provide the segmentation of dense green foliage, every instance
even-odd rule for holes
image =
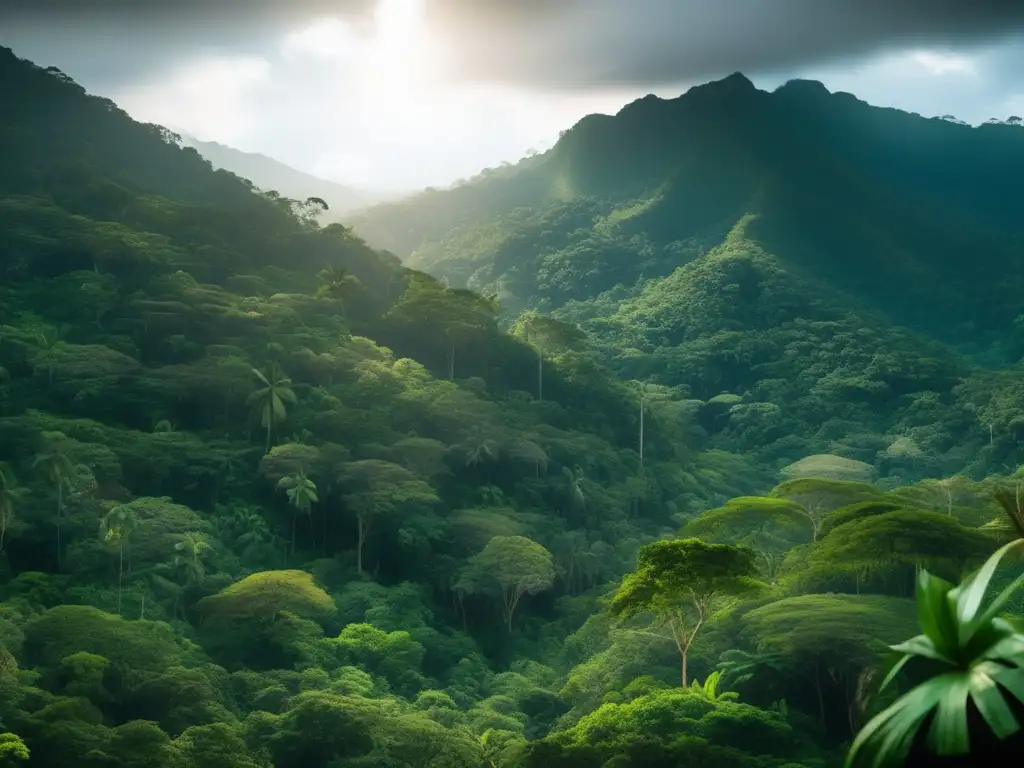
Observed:
[[[706,446],[753,455],[756,462],[780,467],[814,454],[832,454],[873,464],[881,475],[903,481],[964,471],[979,476],[1024,462],[1020,433],[1024,304],[1020,186],[1005,181],[1024,172],[1024,129],[1008,124],[967,125],[868,106],[848,94],[829,94],[820,84],[797,81],[766,94],[738,74],[667,101],[650,96],[627,106],[616,116],[587,116],[545,154],[455,187],[373,209],[355,223],[358,232],[455,285],[499,296],[508,323],[523,309],[540,310],[583,327],[604,363],[622,376],[674,389],[695,403]]]
[[[1001,467],[1014,456],[1014,372],[982,377],[958,353],[835,307],[755,244],[743,223],[719,246],[660,281],[644,282],[616,309],[593,242],[547,265],[545,294],[512,294],[561,315],[528,312],[502,330],[510,308],[506,283],[454,288],[369,246],[342,224],[318,225],[318,202],[285,199],[212,167],[165,129],[139,124],[58,72],[41,69],[0,51],[0,513],[0,764],[79,768],[495,768],[701,765],[734,768],[829,768],[866,720],[889,701],[875,692],[891,645],[915,634],[912,592],[920,567],[954,581],[1019,532],[1022,482]],[[608,265],[633,258],[617,233],[628,212],[594,223],[595,204],[570,195],[578,182],[596,190],[632,189],[623,176],[581,167],[607,130],[589,119],[567,134],[557,152],[581,166],[558,205],[522,216],[577,220],[580,238],[601,238]],[[514,182],[519,205],[540,192],[523,180],[546,160],[480,180],[472,212],[488,214]],[[660,164],[626,152],[619,171],[651,176]],[[688,246],[656,247],[656,257],[685,262]],[[632,213],[661,217],[653,199]],[[554,219],[537,236],[564,236]],[[423,254],[416,265],[448,270]]]

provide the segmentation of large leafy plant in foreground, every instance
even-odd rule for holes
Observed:
[[[985,744],[1002,741],[1021,732],[1020,712],[1024,712],[1024,636],[998,614],[1024,581],[1022,573],[993,600],[984,606],[985,593],[1002,558],[1013,550],[1024,550],[1024,539],[1019,539],[998,549],[981,568],[956,587],[922,569],[917,580],[917,618],[924,633],[892,648],[904,654],[882,683],[883,689],[912,661],[933,665],[936,673],[895,701],[862,729],[849,750],[846,766],[870,766],[877,768],[902,764],[915,746],[922,746],[933,756],[965,755]]]

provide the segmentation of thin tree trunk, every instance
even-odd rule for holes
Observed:
[[[543,348],[538,344],[538,401],[543,402]]]
[[[640,417],[639,440],[639,458],[641,467],[643,466],[644,448],[644,401],[643,396],[641,393],[640,404]]]
[[[122,613],[122,588],[124,564],[124,552],[123,541],[119,546],[119,562],[118,585],[117,608],[118,617],[120,617]]]
[[[322,507],[323,522],[322,527],[322,547],[321,549],[323,556],[327,557],[327,549],[326,549],[328,537],[328,517],[327,510]]]
[[[271,437],[272,420],[268,420],[265,449],[265,455],[270,453],[269,452]]]
[[[364,525],[362,519],[360,518],[357,523],[357,573],[361,575],[363,571],[363,558],[362,558],[365,535]]]
[[[817,694],[821,722],[823,728],[826,728],[825,708],[823,695],[821,687],[820,674],[820,659],[815,659],[815,687]]]
[[[58,498],[56,526],[57,550],[57,558],[58,570],[62,570],[62,552],[61,533],[62,519],[63,497],[63,479],[58,480]]]
[[[505,621],[508,633],[511,634],[512,630],[512,616],[514,609],[514,605],[512,596],[510,593],[506,593],[504,597],[504,607]]]
[[[688,662],[688,648],[684,647],[681,650],[681,683],[683,688],[688,687],[688,670],[687,666]]]
[[[458,590],[455,591],[458,607],[458,611],[461,616],[462,624],[462,628],[465,633],[467,630],[467,618],[462,593]]]

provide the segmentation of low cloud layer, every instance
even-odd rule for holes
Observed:
[[[610,84],[648,86],[703,79],[732,71],[752,73],[796,68],[908,46],[966,46],[989,42],[1024,30],[1024,2],[1013,0],[777,0],[768,3],[739,0],[570,0],[555,3],[529,2],[515,4],[492,0],[444,0],[428,6],[435,31],[449,40],[456,51],[451,60],[459,75],[568,88],[604,87]]]
[[[768,89],[793,76],[820,78],[830,89],[851,91],[868,101],[933,115],[951,112],[971,122],[1024,113],[1024,0],[445,0],[104,0],[0,0],[0,43],[42,65],[60,67],[90,91],[112,98],[138,119],[161,123],[204,139],[267,154],[309,172],[359,186],[390,189],[443,184],[551,144],[561,131],[589,112],[610,112],[651,91],[670,98],[698,83],[740,70]]]
[[[1024,2],[1012,0],[713,0],[408,0],[412,4],[422,3],[430,32],[439,45],[447,74],[457,79],[506,83],[546,89],[589,89],[616,86],[648,86],[696,80],[736,70],[752,73],[795,68],[907,46],[970,46],[1024,31]],[[115,76],[113,58],[139,72],[161,67],[191,51],[250,53],[274,37],[319,18],[338,16],[354,21],[356,30],[373,15],[374,0],[181,0],[160,3],[135,0],[0,0],[0,26],[9,30],[0,39],[59,37],[84,53],[82,65]],[[130,30],[132,36],[116,42],[116,36]]]

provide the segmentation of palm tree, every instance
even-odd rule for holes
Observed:
[[[100,538],[108,544],[116,545],[118,549],[119,560],[117,602],[117,614],[121,616],[122,596],[122,586],[124,570],[124,556],[125,544],[130,542],[130,536],[136,525],[136,519],[133,509],[121,505],[111,508],[100,522]]]
[[[291,541],[291,553],[294,557],[295,548],[296,520],[298,514],[310,514],[312,504],[318,502],[315,483],[306,476],[303,470],[284,477],[278,482],[278,487],[285,490],[289,503],[294,509],[292,518]]]
[[[342,300],[349,289],[358,282],[356,278],[348,274],[345,268],[334,266],[322,269],[317,275],[320,284],[316,292],[316,298],[329,298],[337,300]]]
[[[285,376],[276,363],[271,368],[268,376],[253,367],[253,372],[264,386],[250,394],[247,400],[248,405],[259,415],[261,425],[267,429],[266,438],[265,453],[269,453],[272,429],[277,424],[284,422],[287,417],[286,403],[293,404],[297,403],[297,399],[291,387],[291,379]]]
[[[241,555],[242,559],[251,559],[269,544],[272,538],[272,532],[264,517],[258,513],[253,513],[249,518],[248,524],[244,532],[237,537],[235,543],[242,547]]]
[[[883,689],[911,663],[924,669],[928,676],[869,722],[856,737],[847,756],[846,768],[864,765],[899,765],[910,756],[931,765],[930,756],[969,756],[965,765],[1009,765],[1008,757],[1022,754],[1021,717],[1024,713],[1024,634],[998,615],[1024,581],[1024,573],[1017,576],[994,600],[982,605],[991,580],[1002,558],[1013,550],[1024,550],[1024,539],[1018,539],[998,549],[981,568],[956,587],[922,569],[918,576],[917,597],[918,618],[923,634],[892,648],[904,654],[882,682]]]
[[[62,563],[62,550],[61,537],[62,515],[64,504],[64,490],[75,470],[74,464],[66,451],[66,437],[60,433],[50,433],[43,435],[47,438],[48,444],[46,450],[36,456],[32,466],[41,468],[49,480],[57,489],[57,511],[56,522],[57,556],[58,570]]]
[[[210,545],[203,534],[195,532],[189,532],[182,535],[181,540],[176,543],[174,547],[176,553],[174,559],[174,566],[184,573],[186,586],[201,583],[205,577],[205,565],[202,559],[203,553],[210,549]]]
[[[1016,483],[1014,489],[1001,488],[996,490],[994,494],[995,500],[1005,514],[983,527],[1001,534],[1008,534],[1008,538],[1024,538],[1024,484]]]
[[[487,428],[477,424],[468,433],[460,447],[463,454],[465,465],[469,467],[476,467],[488,462],[496,461],[500,453],[499,443],[490,437]]]
[[[20,491],[16,486],[16,480],[7,463],[0,462],[0,552],[3,551],[6,534],[14,518],[14,506]]]

